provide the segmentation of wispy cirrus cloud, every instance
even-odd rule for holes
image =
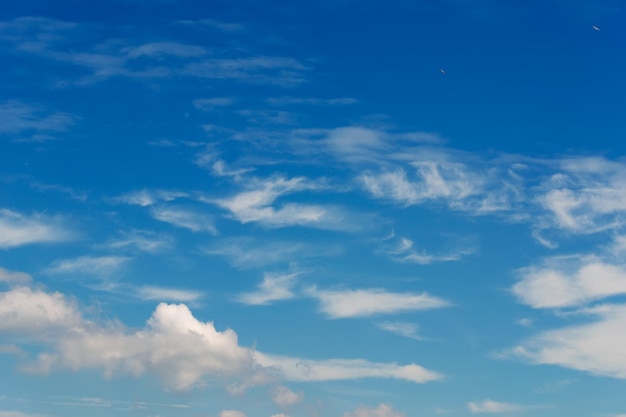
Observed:
[[[359,406],[353,411],[344,413],[342,417],[405,417],[405,414],[395,410],[391,405],[381,403],[376,407]]]
[[[112,201],[115,202],[137,205],[144,207],[153,205],[160,202],[167,202],[182,198],[188,197],[188,193],[174,190],[144,189],[131,192],[113,198]]]
[[[445,262],[458,261],[471,254],[473,250],[468,248],[439,254],[429,253],[424,250],[415,249],[413,241],[407,238],[401,237],[396,238],[394,234],[383,240],[384,253],[388,254],[396,261],[402,263],[412,263],[424,265],[441,262]]]
[[[204,296],[203,292],[199,291],[168,287],[164,287],[152,285],[144,285],[136,288],[134,292],[137,298],[147,301],[159,301],[191,303],[198,301]]]
[[[243,304],[254,305],[266,305],[276,301],[290,299],[295,297],[292,288],[295,284],[298,273],[277,274],[273,273],[266,273],[262,281],[259,285],[257,290],[253,292],[243,293],[237,296],[236,300]]]
[[[78,274],[83,275],[96,276],[102,278],[111,277],[120,271],[132,258],[124,256],[80,256],[82,257],[59,260],[52,263],[52,265],[45,269],[46,274],[59,275],[74,275]]]
[[[173,240],[170,236],[158,234],[149,231],[135,230],[123,231],[119,233],[119,237],[113,239],[102,245],[104,247],[115,250],[126,250],[152,253],[156,253],[172,247],[173,245]]]
[[[153,207],[151,213],[154,218],[160,221],[172,224],[172,225],[190,230],[194,232],[207,232],[214,235],[218,234],[217,228],[214,225],[212,217],[197,210],[194,210],[181,207],[165,206]]]
[[[507,413],[519,411],[523,410],[522,406],[515,404],[494,401],[489,399],[488,399],[481,402],[469,402],[468,407],[469,411],[473,414],[480,413]]]
[[[10,100],[8,101],[0,102],[0,134],[28,134],[58,132],[67,130],[78,118],[68,113],[51,111],[41,106],[30,104],[17,100]],[[17,136],[13,139],[20,141],[36,140],[43,137],[40,135],[33,138]]]
[[[365,317],[383,314],[391,314],[403,312],[425,310],[446,307],[450,305],[446,300],[424,293],[407,293],[389,292],[382,289],[334,290],[320,290],[311,287],[307,292],[309,296],[318,300],[320,304],[319,308],[322,313],[332,319],[360,317]]]
[[[75,238],[76,234],[66,227],[59,218],[47,216],[40,214],[27,215],[7,209],[0,209],[0,248],[7,249],[31,244],[61,242],[71,240]]]
[[[386,321],[382,322],[376,323],[376,325],[379,329],[396,334],[400,336],[415,340],[423,340],[418,331],[418,326],[413,323],[407,322],[398,322]]]
[[[330,105],[348,105],[358,103],[357,99],[347,97],[345,98],[326,98],[300,97],[291,97],[286,96],[282,97],[277,97],[267,98],[267,103],[274,105],[315,105],[319,106]]]

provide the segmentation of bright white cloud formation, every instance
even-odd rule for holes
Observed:
[[[468,408],[470,412],[474,414],[479,413],[504,413],[518,411],[522,408],[520,406],[513,404],[501,402],[497,402],[492,400],[487,399],[479,403],[473,402],[468,403]]]
[[[566,327],[561,329],[546,331],[539,334],[508,351],[508,355],[524,358],[536,364],[550,364],[585,371],[593,374],[626,379],[626,356],[623,349],[626,344],[626,305],[619,305],[607,304],[579,311],[583,315],[597,319],[590,323]]]
[[[378,407],[374,408],[363,406],[359,407],[351,412],[344,413],[342,417],[405,417],[405,414],[394,410],[393,407],[387,404],[380,404]]]
[[[211,380],[246,387],[266,383],[280,379],[298,381],[319,381],[370,378],[393,378],[419,383],[441,379],[441,375],[413,364],[403,366],[392,363],[375,363],[360,359],[308,360],[301,358],[268,355],[239,345],[236,333],[232,330],[218,331],[212,322],[202,322],[194,317],[188,307],[182,304],[159,304],[143,329],[129,329],[118,323],[103,325],[85,319],[73,301],[59,293],[51,293],[27,287],[15,287],[0,293],[0,333],[17,334],[25,343],[42,345],[42,351],[33,362],[26,364],[23,369],[30,372],[43,373],[61,369],[79,370],[86,369],[102,370],[107,378],[121,373],[136,376],[151,374],[159,376],[165,386],[177,390],[187,390]],[[280,401],[290,402],[294,399],[283,390]]]
[[[524,303],[535,308],[556,308],[582,305],[594,300],[626,293],[626,268],[621,265],[609,264],[596,257],[588,256],[579,256],[575,257],[563,257],[550,259],[540,265],[526,268],[519,271],[521,279],[512,289],[513,293]]]
[[[433,309],[449,306],[448,302],[440,298],[431,296],[426,293],[396,293],[378,289],[340,290],[318,290],[314,288],[308,291],[309,295],[317,299],[320,304],[320,311],[329,317],[335,319],[339,318],[364,317],[382,314],[390,314],[409,311]]]
[[[273,390],[272,395],[272,401],[280,407],[287,407],[295,404],[303,400],[304,396],[302,392],[297,393],[292,391],[288,388],[283,386],[278,386]]]
[[[58,220],[53,219],[40,215],[27,216],[17,212],[0,208],[0,249],[4,249],[22,246],[30,244],[67,241],[73,238],[73,234],[61,225]]]

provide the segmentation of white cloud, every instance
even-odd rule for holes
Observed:
[[[542,264],[525,268],[519,271],[521,279],[512,289],[513,293],[519,298],[521,302],[536,308],[551,308],[568,307],[582,305],[594,300],[622,294],[626,294],[626,268],[621,265],[614,265],[592,256],[578,256],[574,257],[558,257],[549,259]]]
[[[323,255],[323,251],[317,250],[313,247],[299,242],[263,241],[259,241],[247,238],[230,238],[221,241],[206,250],[207,254],[226,257],[233,266],[244,269],[255,268],[278,263],[288,263],[294,259],[298,259]]]
[[[210,111],[218,107],[230,106],[235,102],[234,98],[230,97],[214,97],[212,98],[194,99],[192,103],[198,109],[204,111]]]
[[[0,209],[0,247],[5,249],[38,243],[46,243],[67,241],[73,238],[74,234],[61,225],[59,220],[41,215],[26,216],[17,212],[6,209]]]
[[[468,408],[471,413],[504,413],[518,411],[522,408],[517,405],[508,403],[492,401],[488,399],[478,403],[472,402],[468,403]]]
[[[440,380],[444,378],[439,374],[415,364],[405,365],[399,365],[395,363],[380,363],[359,359],[342,359],[310,360],[299,358],[265,354],[256,351],[253,357],[263,366],[276,368],[284,379],[290,381],[332,381],[368,378],[381,378],[398,379],[416,383],[423,383]]]
[[[32,278],[29,274],[22,272],[17,271],[13,271],[0,267],[0,282],[4,282],[12,285],[27,284],[31,282]]]
[[[309,290],[309,295],[320,302],[320,311],[329,317],[335,319],[339,318],[364,317],[381,314],[390,314],[402,312],[440,308],[450,305],[445,300],[423,293],[394,293],[379,289],[341,290],[318,290],[314,288]]]
[[[114,201],[120,202],[133,205],[138,205],[144,207],[153,205],[159,202],[167,202],[186,197],[189,195],[185,192],[169,190],[159,190],[141,189],[143,190],[134,191],[115,198]]]
[[[173,225],[179,227],[188,229],[194,232],[207,232],[216,235],[217,231],[210,216],[195,211],[174,207],[154,207],[151,212],[152,216],[156,219]]]
[[[293,298],[295,296],[291,289],[295,283],[295,280],[299,273],[279,274],[265,273],[263,281],[259,285],[258,291],[240,294],[237,298],[238,301],[245,304],[254,305],[266,305],[276,301]]]
[[[290,406],[302,401],[304,397],[303,392],[296,393],[292,391],[288,388],[284,386],[278,386],[273,390],[272,395],[272,401],[277,405],[282,408]]]
[[[361,406],[351,412],[344,413],[342,417],[405,417],[405,414],[394,410],[393,407],[387,404],[381,404],[375,408],[371,407]]]
[[[580,310],[578,314],[597,318],[592,323],[571,326],[560,329],[544,331],[506,352],[506,355],[524,358],[536,364],[550,364],[615,378],[626,379],[626,357],[623,352],[623,346],[626,346],[626,334],[623,330],[626,326],[626,305],[617,305],[605,304],[590,309]]]
[[[444,262],[457,261],[472,253],[473,251],[469,249],[458,250],[442,254],[432,254],[422,250],[418,250],[414,248],[414,242],[407,238],[399,238],[398,240],[394,239],[394,243],[385,250],[386,253],[392,256],[395,261],[403,263],[412,263],[424,265],[439,262]]]
[[[64,131],[75,122],[75,117],[67,113],[55,112],[50,112],[38,107],[14,100],[0,103],[0,134],[14,134],[26,131],[42,132],[55,131]]]
[[[418,330],[418,326],[412,323],[404,322],[381,322],[376,324],[379,329],[386,331],[405,337],[416,340],[423,340],[420,336]]]
[[[24,287],[16,287],[4,292],[0,292],[0,332],[8,332],[22,334],[35,334],[41,337],[47,337],[53,335],[60,329],[72,329],[80,326],[81,322],[80,314],[75,304],[60,293],[47,293],[41,290]]]
[[[246,417],[246,415],[244,412],[236,410],[224,410],[220,412],[219,417]]]
[[[358,100],[351,98],[332,98],[328,99],[305,97],[275,97],[267,99],[267,102],[273,105],[345,105],[354,104],[358,102]]]
[[[49,267],[44,272],[55,275],[66,274],[79,274],[92,275],[100,277],[106,277],[116,274],[126,264],[132,259],[130,257],[118,256],[102,256],[98,257],[92,256],[84,256],[76,258],[56,261]]]
[[[189,290],[174,288],[169,288],[150,285],[144,285],[146,286],[141,286],[135,289],[134,293],[139,298],[143,300],[149,300],[177,302],[184,302],[188,303],[196,301],[203,297],[203,293],[199,291]]]
[[[110,241],[104,245],[110,249],[134,249],[142,252],[155,253],[163,250],[172,246],[173,240],[168,236],[158,235],[152,232],[133,230],[134,231],[121,232],[119,238]]]

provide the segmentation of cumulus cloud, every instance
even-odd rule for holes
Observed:
[[[41,215],[33,215],[29,216],[13,211],[6,209],[0,209],[0,249],[5,249],[38,243],[43,243],[60,242],[70,240],[74,237],[74,234],[61,224],[59,220]]]
[[[319,381],[370,378],[393,378],[419,383],[441,379],[441,375],[414,364],[377,363],[359,359],[308,360],[301,358],[270,355],[239,345],[237,335],[231,328],[219,332],[212,323],[199,321],[184,304],[159,304],[143,328],[129,329],[118,322],[105,323],[88,320],[80,312],[74,301],[59,293],[51,293],[27,287],[15,287],[0,293],[0,333],[19,335],[19,342],[41,346],[40,352],[33,361],[22,366],[23,370],[36,373],[46,373],[57,370],[102,370],[106,377],[125,374],[138,377],[147,374],[157,375],[166,387],[176,390],[188,390],[212,381],[241,389],[282,379],[294,381]],[[284,390],[281,399],[288,402],[294,399]]]
[[[296,393],[292,391],[288,388],[284,386],[278,386],[273,390],[272,395],[272,401],[280,407],[287,407],[295,404],[303,400],[304,396],[303,392]]]
[[[317,299],[320,304],[320,311],[332,319],[356,317],[364,317],[382,314],[390,314],[409,311],[423,310],[447,307],[449,303],[440,298],[423,293],[396,293],[378,289],[340,290],[319,290],[313,288],[308,291],[310,296]]]
[[[375,408],[371,407],[361,406],[357,408],[351,412],[344,413],[342,417],[405,417],[405,414],[397,411],[393,409],[393,407],[387,404],[381,404]]]
[[[536,308],[552,308],[569,307],[582,305],[594,300],[622,294],[626,294],[626,268],[622,265],[611,264],[593,256],[578,256],[574,257],[558,257],[549,259],[539,265],[524,268],[518,272],[522,279],[511,289],[521,302]]]
[[[488,399],[481,402],[469,402],[468,407],[469,411],[473,414],[478,413],[504,413],[518,411],[522,408],[520,406],[513,404],[501,402],[498,402]]]
[[[245,304],[254,305],[266,305],[276,301],[293,298],[295,295],[291,289],[295,283],[295,280],[299,273],[283,274],[276,274],[266,273],[263,280],[259,285],[258,291],[240,294],[237,298],[238,301]]]

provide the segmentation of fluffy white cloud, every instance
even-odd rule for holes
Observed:
[[[259,285],[258,291],[241,294],[237,298],[238,301],[245,304],[256,305],[265,305],[275,301],[293,298],[295,296],[291,289],[295,283],[295,280],[299,273],[283,274],[274,274],[266,273],[263,280]]]
[[[153,217],[158,220],[171,224],[175,226],[188,229],[194,232],[207,232],[217,236],[217,230],[214,225],[211,217],[202,213],[186,209],[174,207],[154,207],[151,212]]]
[[[518,411],[522,408],[518,405],[507,403],[493,401],[488,399],[478,403],[474,402],[468,403],[468,408],[471,413],[504,413],[509,412]]]
[[[0,332],[8,332],[27,335],[33,334],[42,337],[46,337],[61,329],[72,329],[81,326],[81,316],[75,304],[60,293],[48,293],[41,290],[24,287],[16,287],[4,292],[0,292]]]
[[[159,304],[143,329],[128,329],[118,322],[103,324],[90,321],[83,317],[74,303],[60,293],[47,293],[43,290],[24,287],[17,287],[0,293],[0,333],[18,334],[21,341],[42,346],[41,352],[33,362],[24,365],[23,369],[30,372],[45,373],[59,369],[81,370],[85,369],[102,370],[107,378],[121,373],[136,376],[147,374],[157,375],[167,387],[177,390],[187,390],[211,380],[231,385],[234,390],[271,382],[280,379],[298,381],[318,381],[369,378],[393,378],[419,383],[441,379],[441,375],[414,364],[376,363],[360,359],[308,360],[301,358],[268,355],[239,345],[236,333],[232,330],[218,331],[212,322],[202,322],[194,317],[188,307],[182,304]],[[288,401],[289,396],[284,393],[283,400]]]
[[[58,220],[40,215],[27,216],[17,212],[6,209],[0,209],[0,248],[9,248],[23,246],[28,244],[58,242],[69,240],[73,238],[73,233],[61,225]]]
[[[374,408],[363,406],[359,407],[351,412],[344,413],[342,417],[404,417],[405,414],[394,410],[393,407],[387,404],[380,404],[378,407]]]
[[[303,400],[304,396],[302,392],[297,393],[292,391],[288,388],[283,386],[278,386],[273,390],[272,395],[272,401],[280,407],[285,407],[293,405]]]
[[[255,357],[259,364],[277,369],[284,379],[294,381],[331,381],[370,378],[385,378],[398,379],[418,383],[422,383],[439,380],[443,378],[440,374],[426,369],[415,364],[405,365],[399,365],[395,363],[378,363],[360,359],[345,359],[311,360],[300,358],[264,354],[260,352],[255,352]]]
[[[381,314],[390,314],[409,311],[432,309],[445,307],[450,304],[441,298],[431,296],[426,293],[396,293],[378,289],[340,290],[318,290],[314,288],[308,291],[309,295],[317,299],[320,304],[320,311],[332,319],[355,317],[363,317]]]
[[[552,258],[537,266],[528,267],[519,271],[521,279],[512,289],[513,293],[524,303],[535,308],[553,308],[577,306],[599,299],[615,295],[626,294],[626,268],[621,265],[609,264],[596,257],[590,256],[578,256],[576,257],[562,257]]]
[[[506,355],[524,358],[536,364],[550,364],[615,378],[626,379],[626,357],[622,348],[626,345],[626,305],[615,305],[607,304],[579,311],[579,314],[597,319],[590,323],[572,326],[543,332],[539,334],[508,351]]]

